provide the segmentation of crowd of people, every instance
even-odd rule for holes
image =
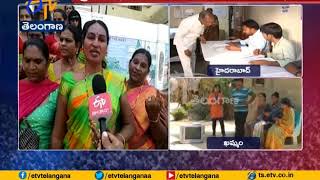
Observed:
[[[234,79],[234,88],[231,89],[231,99],[232,97],[235,125],[235,137],[260,137],[261,148],[272,149],[283,149],[286,137],[292,137],[295,123],[295,110],[290,99],[286,97],[280,98],[279,92],[274,92],[271,96],[271,104],[267,104],[267,97],[265,93],[261,92],[256,94],[249,88],[243,86],[243,79]],[[223,94],[219,85],[217,83],[213,89],[211,94],[209,96],[210,112],[210,116],[212,120],[213,136],[216,136],[216,121],[220,122],[222,136],[226,136],[224,124]]]
[[[133,54],[128,65],[128,79],[107,67],[105,58],[107,54],[110,36],[107,25],[103,21],[97,20],[88,21],[82,27],[80,14],[71,5],[64,8],[56,9],[53,14],[53,20],[64,21],[65,27],[64,31],[51,34],[32,32],[19,32],[19,51],[20,55],[19,70],[19,149],[166,149],[168,145],[167,104],[167,97],[147,82],[147,78],[152,62],[152,57],[149,51],[145,49],[137,49]],[[93,77],[98,74],[102,75],[105,80],[107,92],[111,98],[112,115],[106,123],[107,131],[100,133],[99,122],[89,118],[89,98],[94,95],[92,84]],[[20,6],[19,16],[21,21],[35,20],[27,11],[26,7]]]

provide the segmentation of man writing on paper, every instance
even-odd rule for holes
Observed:
[[[258,49],[262,51],[266,46],[266,41],[263,36],[259,29],[259,26],[257,22],[251,19],[250,19],[248,20],[247,20],[242,23],[242,27],[243,33],[250,37],[246,38],[248,39],[242,40],[240,42],[241,46],[236,45],[236,44],[231,43],[225,48],[231,51],[240,51],[247,55],[253,55],[254,50]]]
[[[282,30],[281,26],[275,23],[267,23],[261,27],[261,31],[263,35],[264,38],[272,43],[272,50],[271,52],[266,54],[268,58],[269,57],[275,60],[276,61],[258,60],[252,61],[249,63],[257,65],[278,66],[284,67],[288,64],[296,60],[295,50],[293,44],[282,36]],[[256,55],[260,54],[264,54],[258,49],[257,48],[254,52]]]
[[[216,26],[216,22],[214,16],[211,11],[205,10],[199,13],[201,14],[194,15],[186,18],[182,20],[177,30],[176,34],[174,38],[174,45],[176,45],[177,50],[183,69],[185,78],[186,77],[192,77],[195,64],[195,51],[194,53],[197,38],[200,37],[201,43],[205,43],[206,41],[204,37],[203,36],[203,32],[205,27]],[[192,64],[192,70],[191,67],[191,62]]]

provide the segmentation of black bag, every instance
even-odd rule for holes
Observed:
[[[39,142],[40,140],[38,134],[33,130],[32,129],[30,125],[25,118],[22,123],[25,123],[27,126],[27,128],[19,130],[19,149],[39,149]]]

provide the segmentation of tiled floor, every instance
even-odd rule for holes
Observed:
[[[169,131],[169,144],[170,142],[169,148],[172,150],[203,150],[207,149],[206,138],[212,136],[212,122],[210,121],[195,121],[195,122],[188,120],[187,119],[178,121],[174,121],[172,116],[170,116]],[[202,143],[198,143],[184,144],[180,143],[180,126],[183,125],[190,124],[193,123],[200,123],[204,125],[205,125],[205,133],[204,140]],[[234,137],[235,127],[235,125],[234,120],[227,120],[225,121],[224,122],[225,126],[226,136],[233,137]],[[287,145],[286,144],[285,149],[300,149],[302,145]],[[221,130],[220,125],[217,121],[216,130],[216,135],[217,137],[221,136]],[[170,109],[172,110],[178,107],[177,103],[170,103]]]
[[[212,122],[210,121],[203,121],[201,122],[197,121],[197,123],[200,123],[205,125],[205,134],[203,143],[183,144],[181,144],[179,140],[180,132],[180,126],[186,124],[190,124],[193,122],[191,121],[186,120],[182,120],[180,121],[170,121],[169,129],[170,137],[169,141],[170,143],[170,149],[181,150],[189,149],[192,150],[206,149],[207,148],[206,141],[207,137],[212,136]],[[225,121],[225,125],[226,135],[229,136],[233,137],[234,135],[234,121]],[[217,123],[216,132],[216,136],[221,136],[221,129],[219,123]]]

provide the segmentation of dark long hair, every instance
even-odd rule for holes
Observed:
[[[75,10],[72,10],[69,14],[68,19],[69,25],[70,23],[70,21],[76,19],[74,20],[78,20],[79,22],[78,26],[77,27],[81,33],[82,29],[82,25],[81,16],[79,12]]]
[[[92,21],[87,21],[84,25],[82,32],[82,44],[84,44],[84,41],[87,33],[90,26],[96,23],[97,23],[103,27],[106,33],[106,39],[107,37],[106,42],[108,46],[109,44],[109,38],[110,40],[108,28],[107,26],[103,21],[99,20],[90,20]],[[103,59],[102,64],[102,66],[105,70],[106,66],[107,66],[105,61]]]
[[[23,55],[24,55],[26,48],[30,46],[35,46],[40,50],[46,61],[47,64],[49,61],[49,50],[48,45],[43,41],[45,40],[39,39],[31,39],[29,40],[28,40],[24,43],[23,48]]]
[[[143,54],[147,57],[148,63],[148,71],[150,71],[150,67],[152,63],[152,59],[151,55],[149,51],[143,48],[139,48],[141,49],[137,49],[133,54],[129,62],[130,64],[135,55],[139,54]]]
[[[109,38],[110,39],[109,35],[109,31],[107,26],[103,21],[99,20],[93,20],[86,22],[84,25],[82,32],[82,43],[83,43],[86,36],[88,30],[90,26],[96,23],[97,23],[103,27],[106,33],[107,40],[106,42],[108,46],[109,42]]]
[[[75,40],[76,45],[80,45],[79,46],[77,50],[77,55],[78,55],[80,50],[82,41],[81,40],[81,31],[78,31],[80,30],[76,27],[72,25],[67,25],[64,30],[65,32],[65,30],[69,30],[73,35],[73,39]]]
[[[67,20],[67,16],[64,10],[60,9],[55,9],[54,12],[55,14],[56,12],[61,14],[65,22]]]
[[[294,107],[290,99],[286,97],[281,99],[281,104],[287,105],[288,106],[292,108]]]

